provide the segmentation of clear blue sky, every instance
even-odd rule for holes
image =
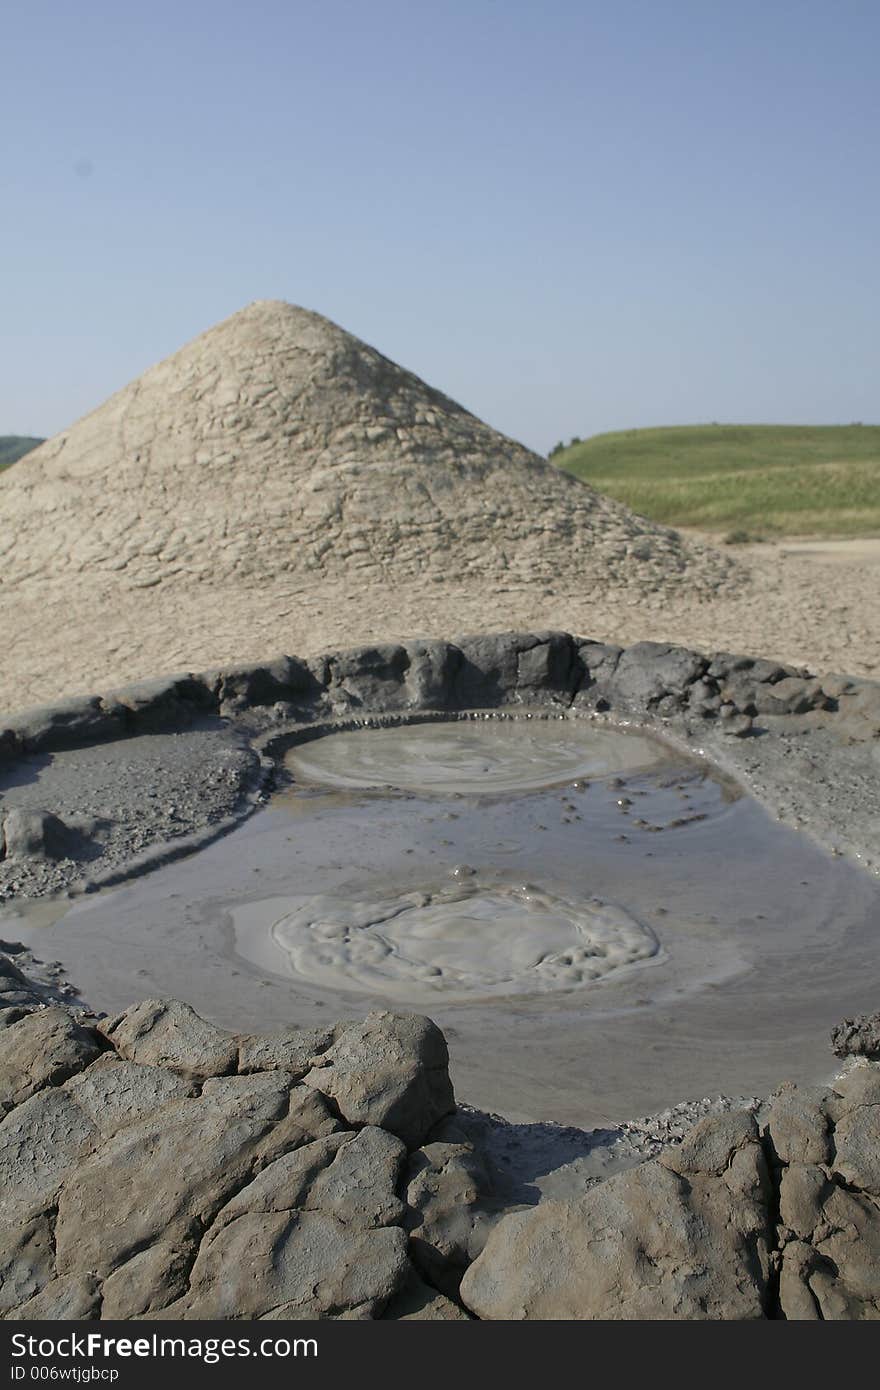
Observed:
[[[497,427],[544,452],[559,438],[642,425],[706,421],[877,422],[880,192],[880,4],[875,0],[417,0],[149,0],[28,0],[3,11],[0,99],[3,276],[0,285],[0,433],[54,433],[204,329],[255,298],[280,297],[319,310],[446,391]]]

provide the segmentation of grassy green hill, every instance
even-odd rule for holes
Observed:
[[[10,435],[11,436],[0,436],[0,469],[6,468],[44,441],[40,438]]]
[[[602,434],[552,451],[552,462],[648,517],[670,525],[698,528],[734,539],[786,536],[880,536],[880,426],[742,426],[712,425],[648,429]]]

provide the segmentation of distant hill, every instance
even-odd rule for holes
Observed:
[[[10,436],[0,436],[0,469],[4,469],[35,448],[44,441],[40,438],[25,436],[8,435]]]
[[[654,521],[713,532],[730,539],[820,535],[841,537],[880,535],[880,426],[855,424],[844,426],[747,426],[716,425],[643,429],[603,434],[554,449],[550,458],[558,466]]]

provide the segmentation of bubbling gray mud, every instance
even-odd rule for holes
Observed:
[[[655,738],[575,721],[530,719],[514,720],[460,721],[330,734],[291,750],[285,763],[296,778],[344,788],[392,787],[436,794],[495,794],[533,790],[574,779],[648,770],[669,762],[670,752]]]
[[[292,900],[289,910],[271,927],[269,949],[261,939],[239,933],[242,952],[273,971],[285,970],[327,988],[364,991],[425,1006],[477,997],[543,993],[587,986],[613,970],[652,958],[659,950],[654,932],[620,906],[589,895],[566,897],[548,886],[496,882],[459,867],[454,876],[471,880],[379,897],[356,898],[324,894]],[[577,783],[612,774],[642,772],[669,765],[672,754],[656,739],[577,721],[530,718],[518,720],[466,720],[329,734],[291,750],[284,761],[293,778],[340,789],[405,790],[440,796],[499,796],[532,792],[574,779]],[[388,806],[374,799],[372,814],[388,817]]]
[[[540,993],[577,988],[596,981],[614,969],[652,958],[659,949],[654,933],[621,908],[598,899],[572,900],[529,884],[518,886],[472,882],[425,892],[402,893],[389,898],[363,901],[319,894],[297,904],[272,926],[271,939],[294,974],[327,988],[362,990],[429,1006],[439,1001],[465,1001],[472,997]],[[277,970],[281,961],[267,952],[263,962]]]
[[[0,916],[0,936],[18,939],[44,959],[58,959],[86,998],[112,1013],[146,997],[180,996],[222,1027],[257,1032],[363,1016],[365,1004],[427,1011],[449,1037],[456,1093],[465,1101],[515,1120],[547,1119],[585,1127],[647,1113],[690,1096],[764,1094],[785,1076],[812,1084],[831,1073],[822,1034],[843,1016],[875,1007],[880,971],[877,949],[880,890],[869,878],[782,825],[712,772],[659,744],[654,768],[569,781],[526,791],[470,794],[292,785],[225,839],[115,890],[59,904],[57,922],[32,924],[23,905],[11,921]],[[575,945],[606,950],[588,959],[598,975],[539,988],[538,920],[546,956],[564,957]],[[537,721],[481,720],[463,726],[495,751]],[[354,962],[350,942],[383,936],[377,959]],[[575,721],[546,720],[538,737],[569,739]],[[329,960],[321,962],[320,922],[331,927]],[[451,740],[463,732],[457,721],[443,726]]]

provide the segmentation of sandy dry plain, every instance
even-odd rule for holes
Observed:
[[[701,650],[744,652],[809,668],[816,673],[843,672],[877,678],[880,673],[880,539],[833,542],[801,540],[731,548],[743,574],[739,589],[714,598],[694,597],[684,591],[655,595],[594,595],[571,574],[561,573],[553,586],[488,580],[468,586],[452,572],[427,584],[357,582],[353,577],[291,582],[270,576],[258,586],[187,586],[164,591],[91,590],[80,612],[76,593],[39,592],[16,595],[15,622],[9,624],[0,685],[0,704],[10,710],[151,677],[167,671],[203,669],[229,662],[259,661],[281,651],[305,656],[362,643],[425,636],[448,638],[459,632],[561,630],[623,645],[640,640],[669,641]]]

